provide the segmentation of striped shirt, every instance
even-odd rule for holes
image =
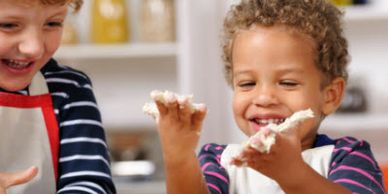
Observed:
[[[318,135],[315,143],[313,147],[318,147],[326,145],[334,145],[334,149],[332,155],[329,168],[328,179],[349,189],[354,193],[371,194],[382,194],[386,193],[382,179],[382,173],[375,159],[374,158],[369,145],[366,141],[357,139],[350,137],[344,137],[339,139],[333,140],[324,135]],[[198,158],[209,189],[212,194],[229,194],[229,178],[226,170],[222,167],[220,162],[222,154],[227,145],[207,144],[202,147],[198,157]]]
[[[108,147],[106,143],[104,130],[101,121],[100,115],[92,89],[91,81],[84,73],[65,66],[59,65],[55,60],[51,60],[40,70],[48,85],[49,92],[51,93],[56,117],[59,127],[60,140],[59,151],[57,193],[62,194],[76,193],[79,194],[105,194],[116,193],[110,171],[110,165]],[[28,95],[28,88],[13,93]]]

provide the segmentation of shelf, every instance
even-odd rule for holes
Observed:
[[[387,20],[388,22],[388,9],[386,6],[368,5],[360,5],[358,6],[352,6],[344,7],[343,9],[345,12],[345,20],[349,22],[356,21],[361,21],[382,20]]]
[[[56,53],[55,58],[60,59],[69,59],[73,60],[82,59],[99,59],[122,58],[137,58],[176,57],[176,43],[164,43],[152,44],[138,43],[136,44],[114,44],[110,45],[94,44],[65,45],[61,46]]]
[[[359,113],[357,114],[335,114],[328,117],[323,121],[320,128],[327,130],[383,130],[388,130],[388,113],[378,114],[371,114]]]

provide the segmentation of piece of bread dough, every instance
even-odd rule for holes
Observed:
[[[269,153],[270,151],[271,146],[275,143],[275,137],[276,133],[279,133],[287,129],[294,127],[300,122],[309,118],[313,118],[314,116],[313,111],[310,109],[300,111],[296,112],[285,120],[284,122],[278,125],[277,125],[273,123],[268,124],[265,128],[269,129],[267,130],[261,130],[249,138],[248,142],[243,143],[243,146],[249,146],[257,150],[262,153]]]
[[[192,102],[193,96],[194,95],[180,95],[176,93],[168,91],[167,90],[163,92],[158,90],[155,90],[150,93],[151,98],[155,101],[155,102],[146,103],[143,107],[143,112],[151,116],[155,119],[157,120],[159,117],[159,112],[156,104],[155,103],[157,101],[164,103],[162,104],[167,104],[168,102],[172,102],[176,100],[180,106],[186,101],[188,101],[189,106],[192,113],[199,110],[203,107],[204,107],[204,104],[197,104]]]

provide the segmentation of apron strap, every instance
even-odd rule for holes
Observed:
[[[41,94],[45,94],[49,93],[47,84],[43,75],[40,71],[38,72],[37,72],[32,80],[31,84],[30,84],[28,89],[29,91],[30,96],[41,95]]]

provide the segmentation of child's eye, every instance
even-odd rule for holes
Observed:
[[[46,25],[50,27],[62,27],[63,26],[63,22],[51,21],[53,22],[47,22],[47,24]]]
[[[252,81],[246,81],[248,82],[244,82],[238,83],[238,87],[245,89],[253,87],[257,84],[256,83]]]
[[[283,80],[282,82],[281,80],[279,84],[282,86],[289,88],[293,88],[299,85],[299,83],[295,81],[289,80]]]
[[[19,26],[15,23],[0,23],[0,28],[8,30],[11,29],[18,27]]]

